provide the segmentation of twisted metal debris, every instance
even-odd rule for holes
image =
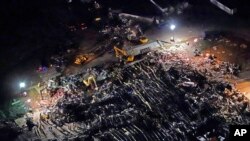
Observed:
[[[190,64],[184,56],[168,53],[152,53],[146,57],[146,59],[128,67],[111,67],[105,70],[108,75],[106,79],[98,82],[99,90],[94,91],[91,95],[80,89],[76,78],[73,90],[64,95],[52,109],[50,119],[40,122],[35,131],[39,138],[56,138],[60,140],[67,139],[94,140],[134,141],[141,140],[149,141],[176,140],[208,140],[214,138],[219,140],[223,140],[228,137],[230,124],[250,124],[250,114],[249,101],[229,83],[221,79],[216,79],[217,75],[210,75],[206,77],[208,72],[202,70],[204,68],[195,67],[196,63]],[[221,77],[230,74],[230,71],[222,71]],[[210,74],[220,73],[208,67]],[[221,70],[226,66],[220,65]],[[210,61],[208,66],[213,66]]]

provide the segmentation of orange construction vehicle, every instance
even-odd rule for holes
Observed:
[[[87,61],[89,59],[84,55],[77,55],[74,62],[75,64],[80,65]]]

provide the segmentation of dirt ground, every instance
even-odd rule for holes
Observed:
[[[232,81],[236,84],[236,88],[240,91],[244,93],[245,93],[246,97],[248,97],[250,100],[250,46],[249,48],[250,43],[246,41],[239,40],[239,39],[231,37],[232,38],[225,38],[219,39],[216,41],[212,43],[208,43],[208,47],[203,50],[203,54],[204,53],[214,54],[217,58],[219,60],[228,62],[238,64],[240,65],[242,69],[240,74],[238,78]]]
[[[245,93],[245,96],[249,98],[250,100],[250,42],[230,35],[230,37],[223,37],[217,38],[212,41],[213,40],[205,40],[200,36],[193,36],[189,38],[188,38],[181,44],[175,43],[177,44],[170,47],[172,51],[187,55],[191,60],[194,56],[194,53],[195,49],[199,50],[203,55],[210,54],[211,54],[215,55],[218,60],[221,61],[228,62],[240,65],[242,70],[241,71],[238,77],[228,80],[233,83],[234,83],[236,88],[241,92]],[[189,45],[186,45],[185,42],[189,42]],[[195,39],[198,39],[198,41],[194,42]]]

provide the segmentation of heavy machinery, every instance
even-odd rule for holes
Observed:
[[[149,39],[143,36],[138,37],[135,35],[131,35],[130,38],[127,38],[131,43],[137,45],[144,44],[148,43]]]
[[[80,65],[87,61],[89,59],[84,55],[77,55],[74,62],[75,64]]]
[[[126,60],[126,62],[130,62],[134,61],[134,56],[129,56],[125,50],[123,49],[117,48],[119,47],[114,46],[114,49],[116,57],[120,58],[124,57],[128,58]]]
[[[98,88],[96,83],[95,76],[93,75],[88,75],[90,76],[86,77],[87,78],[83,80],[83,82],[85,85],[85,86],[89,87],[90,86],[94,86],[94,90],[95,88],[97,91]]]
[[[116,57],[120,57],[120,58],[124,57],[126,58],[126,62],[130,62],[134,61],[135,57],[136,56],[144,54],[154,50],[158,48],[163,47],[163,43],[166,43],[162,41],[157,41],[159,40],[155,41],[139,45],[135,46],[128,46],[121,49],[115,46],[114,45],[114,49]]]
[[[128,55],[126,50],[118,48],[119,47],[114,46],[114,49],[116,57],[123,58],[121,57],[126,57],[126,62],[130,62],[134,61],[134,55]],[[138,44],[144,44],[148,43],[149,39],[143,36],[141,37],[137,38],[139,39],[134,39],[138,42],[140,43]]]

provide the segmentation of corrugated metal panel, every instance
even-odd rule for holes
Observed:
[[[126,51],[128,55],[136,56],[137,55],[149,52],[155,49],[156,48],[162,47],[162,43],[161,45],[160,41],[156,41],[152,42],[145,44],[132,47],[131,46],[123,48],[126,50]]]

